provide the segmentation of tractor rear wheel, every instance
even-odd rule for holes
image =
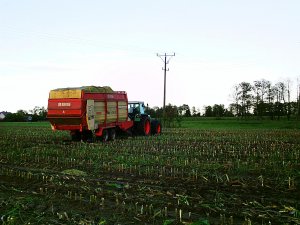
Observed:
[[[151,132],[153,135],[157,134],[157,135],[161,134],[161,128],[162,130],[161,124],[158,120],[154,120],[153,122],[152,120],[151,127]]]
[[[147,117],[143,117],[145,118],[142,118],[138,125],[138,130],[140,134],[146,136],[150,135],[151,131],[151,126],[150,119]]]

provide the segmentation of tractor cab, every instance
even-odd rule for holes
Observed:
[[[131,102],[128,102],[128,111],[129,117],[133,120],[137,119],[135,118],[139,118],[142,116],[140,115],[145,115],[145,107],[144,102],[133,101],[129,101]]]

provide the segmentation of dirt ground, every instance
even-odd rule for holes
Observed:
[[[176,156],[183,154],[176,149],[185,148],[185,154],[190,151],[207,145],[207,133],[202,142],[187,142],[187,146],[182,142],[166,141],[167,135],[175,135],[172,130],[163,138],[154,136],[152,141],[148,139],[128,140],[117,140],[113,143],[104,144],[100,143],[74,143],[63,140],[69,137],[62,135],[39,138],[38,132],[28,136],[23,134],[20,142],[15,140],[15,136],[7,135],[2,136],[0,156],[0,219],[3,224],[164,224],[264,224],[300,224],[300,181],[298,163],[286,165],[293,167],[294,174],[284,179],[277,174],[256,169],[239,172],[238,176],[230,170],[231,164],[222,162],[221,166],[215,167],[219,160],[214,163],[212,168],[195,174],[193,169],[188,166],[193,163],[192,158],[186,163]],[[125,160],[134,156],[137,152],[141,152],[138,159],[141,166],[123,168],[123,164],[117,163],[111,159]],[[167,151],[162,151],[151,157],[149,167],[146,160],[147,154],[151,154],[159,148],[165,148],[166,143],[173,147]],[[169,154],[164,167],[151,161],[162,155]],[[288,143],[282,144],[284,148],[294,147],[299,152],[299,143]],[[97,162],[90,154],[99,154],[103,150]],[[142,144],[146,148],[141,151],[137,143]],[[205,164],[208,159],[202,159],[200,163]],[[225,133],[215,134],[223,137]],[[228,144],[234,142],[227,139]],[[150,143],[156,143],[153,148]],[[175,165],[175,160],[181,163]],[[65,155],[59,159],[58,155]],[[127,149],[122,152],[120,148]]]

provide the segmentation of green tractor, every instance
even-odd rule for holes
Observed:
[[[146,114],[145,111],[145,107],[144,102],[135,101],[132,101],[128,102],[128,115],[131,120],[134,121],[134,125],[132,128],[132,133],[135,135],[142,135],[147,136],[151,134],[153,135],[157,134],[157,135],[161,134],[162,127],[160,121],[156,119],[150,117],[150,115]]]

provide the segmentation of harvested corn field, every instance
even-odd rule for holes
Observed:
[[[68,132],[52,132],[48,123],[16,124],[0,123],[0,219],[3,224],[206,224],[300,224],[300,131],[291,129],[250,129],[212,129],[164,129],[163,135],[147,137],[124,138],[105,143],[97,142],[93,143],[71,142]]]

